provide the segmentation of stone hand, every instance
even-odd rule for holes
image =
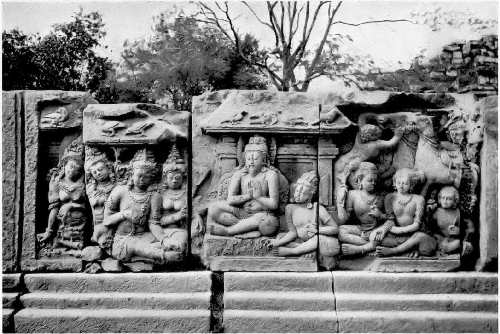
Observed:
[[[108,232],[109,230],[110,229],[106,226],[102,224],[100,224],[95,226],[93,234],[91,238],[92,241],[98,243],[102,235]]]
[[[383,218],[384,215],[376,205],[372,205],[370,208],[370,211],[368,213],[371,217],[378,218],[378,219]]]
[[[399,127],[395,128],[394,132],[396,136],[400,137],[404,135],[406,128],[407,127]]]
[[[263,211],[264,208],[263,208],[261,204],[254,200],[251,201],[246,203],[244,207],[249,211],[252,212],[256,212]]]
[[[448,225],[448,231],[451,236],[458,236],[460,234],[460,230],[459,227],[458,227],[454,225],[450,225],[449,227]]]
[[[317,234],[318,230],[316,226],[313,224],[308,224],[303,228],[307,231],[307,235],[310,237],[311,237]]]
[[[467,241],[464,241],[463,244],[462,254],[463,256],[470,255],[472,253],[473,249],[473,247],[471,243]]]
[[[133,213],[131,209],[126,209],[122,211],[121,212],[121,213],[123,217],[124,220],[133,220]]]
[[[188,208],[184,207],[178,212],[178,215],[179,219],[183,219],[187,217],[187,209]]]

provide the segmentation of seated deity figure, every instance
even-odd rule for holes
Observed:
[[[49,204],[49,211],[48,224],[45,233],[38,235],[38,239],[42,245],[52,240],[52,246],[55,248],[63,248],[77,250],[83,249],[84,245],[84,235],[87,222],[87,214],[85,186],[83,178],[83,146],[80,142],[74,141],[65,149],[57,170],[51,171],[52,175],[49,184],[49,192],[48,196]]]
[[[94,228],[102,223],[104,218],[104,209],[105,203],[115,185],[115,179],[113,171],[113,165],[103,152],[95,148],[86,147],[86,154],[85,168],[86,174],[86,187],[87,195],[91,208]],[[110,248],[112,242],[112,233],[103,236],[104,240],[96,240],[98,243],[103,245],[105,249]]]
[[[156,163],[151,155],[144,149],[137,152],[132,163],[132,175],[127,185],[118,185],[112,191],[105,205],[103,223],[94,232],[94,240],[99,240],[100,234],[107,233],[109,229],[115,229],[113,244],[111,254],[116,260],[129,261],[134,257],[146,258],[157,264],[163,264],[172,260],[177,260],[178,253],[173,254],[162,249],[160,242],[151,231],[149,227],[159,225],[161,214],[161,195],[149,189],[154,177],[156,169]]]
[[[317,191],[318,181],[318,177],[316,172],[312,171],[303,174],[297,181],[294,193],[294,197],[295,203],[289,204],[285,207],[285,216],[288,228],[288,232],[272,242],[277,256],[298,256],[310,253],[319,250],[319,256],[333,257],[339,253],[339,244],[337,238],[335,237],[338,233],[338,226],[324,206],[312,202],[313,198]],[[316,223],[318,214],[319,225]]]
[[[163,166],[162,181],[162,216],[158,225],[151,226],[151,230],[161,242],[163,249],[170,251],[176,251],[182,253],[186,253],[188,236],[187,233],[187,191],[184,179],[186,175],[186,166],[175,145],[174,145],[170,154]]]
[[[340,226],[339,227],[339,240],[341,243],[342,254],[350,256],[353,255],[363,255],[375,250],[377,244],[381,242],[393,224],[383,212],[383,198],[376,193],[377,175],[377,168],[373,163],[367,162],[361,162],[355,176],[359,189],[352,190],[348,191],[346,187],[341,188],[340,196],[337,201],[337,206]],[[346,224],[351,217],[353,212],[354,214],[351,224]]]
[[[393,181],[396,192],[387,194],[385,198],[385,210],[388,216],[392,218],[393,225],[381,243],[381,245],[376,247],[376,254],[382,257],[395,255],[413,251],[412,256],[422,255],[429,256],[435,251],[436,243],[432,237],[420,231],[423,223],[423,217],[425,209],[425,200],[423,196],[411,193],[418,182],[422,182],[426,179],[423,173],[409,168],[403,168],[396,171],[393,177]]]
[[[378,126],[370,124],[365,124],[360,127],[358,134],[356,136],[353,148],[347,153],[341,156],[335,163],[334,169],[335,175],[335,191],[334,193],[337,198],[341,197],[342,187],[345,186],[350,176],[354,177],[350,174],[358,167],[361,162],[373,160],[379,156],[382,150],[392,148],[398,144],[404,133],[405,128],[401,127],[395,129],[393,137],[389,140],[381,140],[382,130]]]
[[[452,186],[445,186],[440,191],[438,195],[439,206],[431,217],[431,227],[434,231],[434,236],[437,240],[438,244],[438,252],[443,255],[463,252],[462,255],[468,255],[472,252],[473,248],[472,244],[469,240],[470,236],[474,233],[474,226],[471,220],[467,219],[461,219],[460,211],[458,207],[459,199],[459,194],[457,189]],[[463,223],[466,223],[465,235],[463,235],[462,227]]]
[[[250,138],[249,142],[245,147],[244,154],[245,158],[244,163],[231,177],[228,189],[228,197],[226,201],[219,201],[209,207],[207,217],[207,224],[210,234],[224,236],[244,235],[250,233],[249,237],[274,236],[279,228],[279,222],[275,214],[279,204],[279,181],[278,174],[273,168],[268,166],[268,149],[265,138],[257,135]]]

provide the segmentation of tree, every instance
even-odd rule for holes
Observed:
[[[82,9],[73,16],[72,22],[54,25],[52,31],[47,35],[42,37],[38,35],[28,36],[16,30],[2,33],[4,50],[3,59],[4,72],[3,77],[3,89],[50,89],[73,90],[86,90],[95,91],[99,86],[101,80],[105,79],[107,71],[111,68],[111,64],[106,58],[98,56],[94,49],[100,45],[100,40],[105,36],[104,25],[100,14],[96,12],[84,14]]]
[[[195,19],[179,15],[172,21],[167,19],[170,15],[163,13],[155,19],[154,32],[153,36],[149,41],[141,40],[126,44],[122,54],[124,73],[124,78],[138,87],[147,89],[150,93],[150,99],[157,100],[166,96],[170,99],[175,109],[190,110],[192,96],[200,94],[209,89],[244,88],[253,89],[265,88],[266,84],[253,68],[241,60],[240,53],[235,53],[224,35],[212,28],[206,27],[201,27]],[[248,36],[243,40],[241,53],[247,57],[254,57],[257,52],[258,44],[256,40]]]
[[[355,79],[363,66],[359,66],[360,57],[355,57],[339,53],[339,42],[351,37],[339,34],[332,34],[332,27],[339,24],[357,26],[374,23],[389,22],[402,22],[408,20],[372,20],[356,23],[347,22],[335,19],[342,4],[341,1],[335,4],[330,1],[311,2],[300,3],[296,2],[266,1],[267,17],[260,17],[254,7],[246,2],[241,2],[254,17],[274,35],[274,48],[261,52],[260,57],[248,57],[242,53],[243,38],[236,26],[235,20],[232,16],[228,2],[217,3],[213,6],[203,2],[198,3],[199,12],[197,16],[198,20],[216,28],[230,40],[234,48],[247,63],[252,65],[268,75],[271,81],[278,90],[287,91],[291,89],[298,91],[307,91],[312,80],[324,75],[334,78],[340,78],[349,83],[356,83]],[[309,44],[314,30],[320,38],[319,42],[312,51]],[[326,15],[326,23],[320,28],[318,18]],[[368,61],[362,65],[370,66],[374,64]],[[298,74],[303,71],[303,75]]]

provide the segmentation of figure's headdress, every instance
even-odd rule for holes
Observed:
[[[453,186],[443,186],[445,187],[441,188],[438,194],[438,199],[440,199],[442,195],[442,193],[448,191],[448,192],[452,192],[455,198],[455,208],[457,207],[459,203],[460,197],[459,191]]]
[[[302,182],[307,182],[316,192],[316,190],[318,186],[319,179],[318,175],[315,171],[311,171],[303,174],[301,176],[297,181],[297,183]]]
[[[105,153],[100,150],[100,149],[93,147],[87,147],[89,146],[85,147],[85,170],[89,171],[91,167],[99,162],[102,162],[106,164],[109,164],[110,162]]]
[[[250,138],[248,143],[245,147],[245,152],[250,151],[257,151],[265,153],[267,157],[268,152],[268,148],[267,145],[266,140],[263,136],[255,135]]]
[[[366,124],[362,126],[361,125],[359,132],[359,134],[361,142],[365,143],[374,140],[378,139],[381,135],[382,131],[378,126],[370,124]]]
[[[393,182],[395,186],[396,180],[398,178],[404,176],[408,176],[408,177],[410,181],[410,191],[412,191],[417,184],[425,182],[425,174],[421,171],[415,169],[407,168],[402,168],[397,170],[393,176]]]
[[[157,166],[153,153],[149,150],[145,148],[143,148],[136,152],[133,159],[132,160],[132,168],[133,170],[140,169],[145,170],[151,173],[155,173],[156,171]]]
[[[61,167],[65,165],[67,161],[72,160],[74,160],[78,162],[83,165],[84,155],[84,147],[80,136],[79,138],[78,138],[74,140],[65,148],[60,160],[59,166]]]
[[[174,144],[170,153],[167,159],[163,165],[163,175],[165,175],[169,172],[176,171],[178,171],[184,174],[186,171],[186,165],[183,158],[181,156],[175,144]]]

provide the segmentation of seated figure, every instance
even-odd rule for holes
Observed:
[[[471,253],[473,249],[472,245],[469,239],[474,231],[474,226],[471,220],[467,219],[461,219],[460,211],[458,207],[459,199],[459,194],[457,189],[452,186],[445,186],[439,191],[438,198],[439,206],[431,216],[431,226],[434,230],[434,236],[437,240],[438,244],[438,250],[441,255],[444,255],[462,252],[462,255],[467,255]],[[462,235],[462,226],[463,222],[467,225],[464,237]]]
[[[103,223],[95,229],[93,239],[98,241],[101,234],[107,233],[112,227],[115,231],[111,254],[114,258],[123,261],[129,261],[134,257],[146,258],[157,264],[163,264],[170,261],[178,260],[179,254],[162,249],[160,242],[150,230],[151,226],[157,226],[161,217],[161,197],[159,193],[149,190],[156,167],[154,160],[147,154],[146,150],[140,150],[136,155],[132,164],[132,175],[127,185],[119,185],[112,190],[105,207]]]
[[[325,207],[311,202],[317,190],[318,182],[318,177],[316,172],[312,171],[303,174],[298,180],[295,189],[294,195],[295,203],[287,205],[285,209],[285,216],[288,228],[288,232],[272,242],[275,249],[275,255],[282,256],[298,256],[310,253],[319,250],[320,258],[325,257],[333,257],[339,253],[339,244],[337,238],[335,237],[338,233],[338,227],[336,223],[327,211]],[[319,224],[316,223],[318,213]]]
[[[373,163],[367,162],[361,162],[355,176],[359,189],[352,190],[348,191],[346,187],[342,187],[340,194],[341,194],[337,201],[338,214],[341,225],[339,227],[339,240],[341,244],[342,255],[362,255],[375,250],[376,246],[385,236],[392,225],[391,220],[387,221],[387,216],[382,212],[383,208],[383,198],[376,193],[377,173],[377,168]],[[345,224],[351,217],[354,212],[353,223],[349,224]]]
[[[393,225],[381,243],[376,249],[376,254],[383,257],[405,253],[410,251],[414,251],[411,255],[419,255],[430,256],[435,251],[436,243],[432,237],[420,231],[423,223],[423,216],[425,209],[425,200],[423,196],[416,194],[412,194],[413,189],[418,181],[424,181],[425,178],[422,172],[407,168],[403,168],[396,171],[393,177],[393,181],[396,191],[385,196],[385,210],[388,216],[393,217]]]
[[[174,251],[184,253],[187,249],[187,242],[188,238],[187,231],[187,191],[184,179],[186,168],[184,161],[181,157],[175,145],[163,166],[162,181],[162,217],[158,225],[151,226],[152,232],[157,236],[165,250]]]
[[[268,166],[268,149],[265,138],[256,135],[250,138],[249,142],[245,147],[244,154],[245,158],[244,165],[237,169],[230,179],[227,200],[213,203],[208,209],[207,220],[208,232],[213,235],[226,236],[242,235],[249,237],[274,236],[279,228],[279,221],[275,214],[279,204],[279,176],[275,169]]]

